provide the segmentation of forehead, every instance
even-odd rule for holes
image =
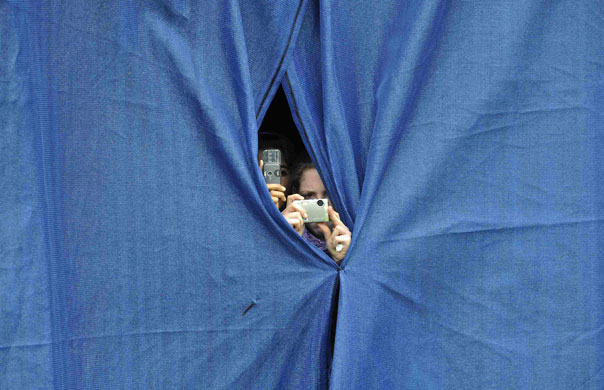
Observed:
[[[300,179],[300,189],[299,187],[300,192],[310,191],[317,192],[321,192],[325,191],[323,184],[319,175],[315,168],[311,168],[304,171]]]

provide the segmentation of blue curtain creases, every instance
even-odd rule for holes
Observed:
[[[166,0],[54,1],[10,0],[0,3],[0,332],[0,389],[539,389],[604,389],[604,34],[604,4],[600,1],[406,1],[230,0],[220,1]],[[275,209],[256,161],[258,128],[280,84],[284,90],[300,134],[344,223],[353,231],[352,244],[341,266],[298,235]]]

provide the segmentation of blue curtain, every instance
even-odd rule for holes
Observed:
[[[602,2],[487,2],[441,1],[404,2],[394,1],[318,2],[308,9],[292,61],[284,80],[299,128],[305,128],[307,147],[313,151],[331,195],[353,228],[353,245],[342,265],[332,378],[334,389],[604,389],[604,154],[604,6]]]
[[[599,1],[405,1],[229,0],[203,3],[190,0],[52,1],[13,0],[0,2],[0,227],[0,389],[604,389],[604,5]],[[274,208],[256,162],[257,130],[279,84],[284,87],[296,124],[338,210],[353,233],[353,243],[341,267],[300,237]]]

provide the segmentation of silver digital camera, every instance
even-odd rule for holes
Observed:
[[[304,223],[325,222],[329,222],[328,209],[328,199],[306,199],[304,200],[297,200],[293,202],[303,208],[306,212],[308,217],[307,219],[303,219]]]
[[[263,151],[263,173],[267,184],[281,184],[281,151],[278,149],[267,149]]]

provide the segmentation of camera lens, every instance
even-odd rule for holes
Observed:
[[[323,206],[324,203],[323,200],[318,200],[317,203],[318,206]]]

